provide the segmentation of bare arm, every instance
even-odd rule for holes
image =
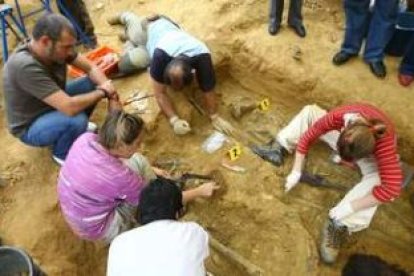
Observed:
[[[167,94],[166,93],[166,86],[163,84],[158,82],[152,78],[151,79],[154,91],[154,94],[158,103],[158,104],[165,115],[169,118],[176,116],[176,113],[174,108]]]
[[[59,90],[43,99],[45,103],[53,107],[63,113],[69,116],[74,116],[86,109],[86,108],[95,104],[105,97],[105,93],[101,90],[97,90],[89,93],[75,96],[72,97],[68,95],[63,91]]]
[[[74,66],[79,68],[86,72],[93,82],[98,85],[98,86],[103,84],[109,80],[101,70],[94,64],[85,57],[81,55],[78,55],[77,57],[72,63]]]
[[[217,106],[216,95],[214,91],[208,91],[210,92],[205,92],[204,91],[203,96],[205,107],[209,116],[213,115],[217,113]]]

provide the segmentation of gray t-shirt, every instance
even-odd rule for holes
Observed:
[[[66,63],[62,64],[55,63],[49,66],[44,65],[33,56],[26,43],[18,47],[14,53],[10,57],[5,65],[3,78],[4,82],[4,96],[9,130],[15,136],[20,137],[37,117],[47,112],[55,109],[47,104],[42,100],[56,91],[65,89],[66,79]],[[68,62],[72,61],[77,57],[74,55]]]

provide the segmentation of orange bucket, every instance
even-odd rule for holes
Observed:
[[[89,52],[85,54],[86,58],[91,61],[99,67],[107,76],[110,74],[116,73],[118,69],[117,65],[119,60],[117,52],[111,48],[106,46],[102,46]],[[69,65],[68,69],[68,73],[70,77],[75,78],[80,77],[86,75],[84,71],[76,67]]]

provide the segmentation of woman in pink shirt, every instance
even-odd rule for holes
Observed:
[[[164,171],[151,167],[146,158],[136,152],[142,140],[144,123],[139,117],[120,111],[115,111],[108,115],[98,135],[93,133],[85,133],[77,139],[71,148],[59,175],[58,184],[58,196],[62,212],[71,229],[81,238],[89,240],[104,240],[109,243],[114,237],[136,225],[133,213],[138,205],[141,191],[146,184],[158,174],[167,175]],[[183,202],[185,203],[197,197],[210,197],[214,190],[218,188],[214,182],[209,182],[191,190],[183,191]]]
[[[402,172],[397,152],[396,137],[394,126],[390,120],[382,111],[371,105],[365,104],[343,105],[327,112],[315,105],[305,106],[300,113],[283,129],[277,135],[276,142],[269,151],[262,148],[254,148],[255,152],[266,160],[276,165],[281,165],[286,152],[295,153],[295,159],[292,171],[286,179],[285,188],[286,193],[290,190],[300,181],[305,163],[307,153],[311,145],[318,139],[324,140],[337,154],[335,159],[338,163],[343,160],[357,164],[362,174],[362,178],[335,207],[330,210],[327,222],[322,231],[321,257],[327,263],[333,263],[337,257],[343,235],[348,232],[356,232],[368,227],[378,207],[381,203],[391,202],[400,195],[402,180]]]

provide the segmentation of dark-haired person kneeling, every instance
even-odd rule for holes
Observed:
[[[182,194],[176,185],[165,179],[155,179],[141,192],[141,199],[138,209],[138,220],[142,226],[126,232],[115,238],[110,247],[109,251],[107,271],[108,276],[144,275],[149,276],[167,275],[172,276],[190,275],[195,276],[205,276],[204,260],[209,256],[208,234],[201,226],[194,222],[181,222],[177,221],[182,210]]]
[[[139,117],[120,110],[109,113],[98,135],[93,133],[85,133],[77,139],[70,150],[65,163],[60,172],[58,182],[58,196],[61,209],[67,222],[76,235],[83,239],[92,240],[103,240],[109,243],[119,234],[136,226],[134,213],[139,202],[142,189],[153,179],[160,175],[168,178],[167,172],[151,166],[145,157],[136,152],[143,138],[144,123]],[[183,204],[199,197],[210,197],[218,186],[212,181],[182,193]]]
[[[156,99],[161,109],[167,117],[176,135],[185,135],[191,131],[191,127],[187,121],[179,117],[166,92],[168,85],[175,90],[181,90],[192,83],[195,76],[197,82],[203,93],[204,104],[212,123],[215,128],[225,133],[230,133],[234,130],[230,123],[219,116],[217,112],[216,94],[214,90],[216,85],[216,80],[210,51],[204,43],[187,33],[167,17],[158,15],[142,18],[130,12],[123,12],[108,19],[108,23],[112,25],[119,24],[126,26],[125,38],[127,42],[127,53],[122,57],[119,65],[121,70],[128,68],[139,69],[146,67],[149,59],[150,74]],[[144,51],[144,43],[146,51]]]
[[[271,148],[254,148],[255,152],[264,159],[278,166],[282,164],[285,154],[295,152],[295,160],[292,171],[286,179],[285,188],[286,193],[299,183],[306,160],[306,156],[312,144],[318,139],[327,143],[336,153],[336,162],[343,160],[348,163],[355,163],[359,168],[362,175],[361,181],[354,186],[336,206],[329,211],[328,218],[322,231],[321,256],[325,263],[334,263],[346,235],[350,233],[360,231],[368,227],[379,205],[383,203],[391,202],[400,195],[403,177],[397,149],[395,127],[389,118],[380,109],[368,104],[354,104],[337,107],[328,112],[315,105],[306,106],[291,120],[289,124],[278,133],[274,143]]]

